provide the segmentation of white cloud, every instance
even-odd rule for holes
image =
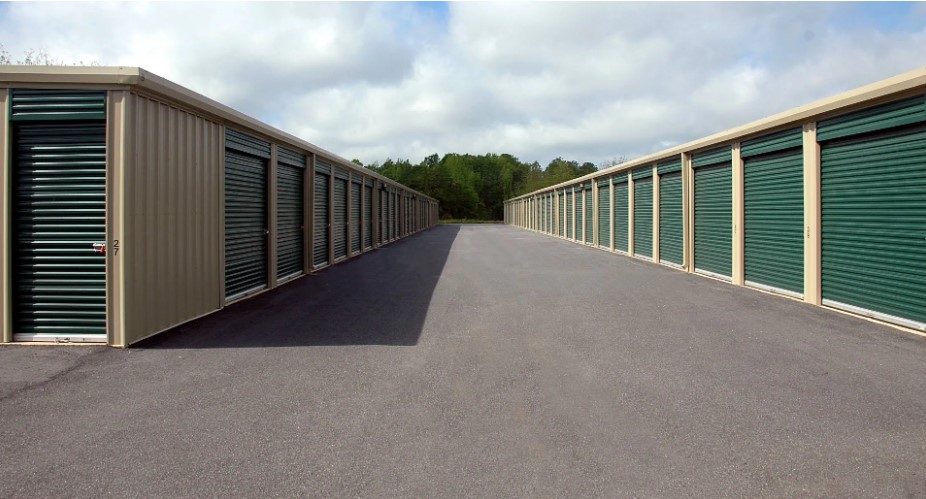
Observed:
[[[633,157],[703,136],[923,65],[926,9],[912,5],[905,26],[883,27],[860,19],[855,4],[737,3],[518,3],[512,4],[450,3],[446,13],[412,4],[310,3],[268,3],[13,3],[0,10],[0,42],[16,56],[29,48],[45,48],[54,58],[117,65],[138,65],[345,156],[370,162],[391,157],[418,160],[433,152],[508,152],[525,160],[545,163],[556,156],[595,162],[622,155]]]

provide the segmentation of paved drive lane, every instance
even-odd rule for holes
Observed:
[[[926,497],[926,340],[856,318],[505,226],[442,226],[239,304],[131,349],[0,347],[0,496],[5,497],[709,497]]]

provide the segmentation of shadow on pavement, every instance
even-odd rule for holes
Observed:
[[[348,345],[381,345],[412,346],[418,342],[433,293],[460,226],[442,225],[375,250],[344,263],[301,278],[258,296],[233,304],[218,312],[140,342],[134,347],[163,349],[198,348],[237,348]]]

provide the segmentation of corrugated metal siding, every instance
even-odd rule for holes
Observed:
[[[383,244],[388,238],[388,226],[387,228],[388,211],[387,192],[379,188],[378,193],[379,206],[378,217],[379,228],[378,239],[378,244]]]
[[[351,236],[351,251],[358,254],[361,250],[361,208],[362,204],[361,193],[361,183],[351,183],[351,212],[350,216],[351,224],[350,228]]]
[[[307,157],[303,154],[286,148],[281,146],[282,147],[278,147],[278,163],[284,164],[305,169],[307,165]]]
[[[926,163],[926,131],[919,129],[823,144],[821,154],[822,238],[822,297],[826,299],[926,324]]]
[[[753,156],[802,147],[803,142],[802,129],[797,127],[742,142],[741,147],[741,157],[745,159]]]
[[[574,193],[576,201],[575,215],[576,231],[576,235],[575,239],[578,241],[584,241],[584,230],[585,222],[583,219],[584,213],[585,197],[581,189],[576,189]]]
[[[71,90],[27,89],[12,89],[10,96],[10,121],[16,122],[31,121],[88,120],[105,120],[105,105],[106,93],[102,91]]]
[[[615,179],[614,190],[614,204],[612,213],[614,218],[614,235],[615,249],[621,251],[628,252],[629,244],[629,192],[627,178],[626,174],[620,177]]]
[[[557,224],[560,232],[559,235],[564,236],[566,235],[566,191],[559,191],[559,223]]]
[[[266,287],[267,283],[267,171],[266,160],[226,149],[225,158],[225,293],[227,299],[232,299],[244,293]]]
[[[926,121],[926,94],[917,97],[867,109],[826,120],[820,121],[817,126],[817,138],[820,142],[899,127],[921,123]]]
[[[226,141],[225,145],[226,149],[263,159],[270,159],[271,153],[271,147],[270,143],[264,140],[233,129],[226,128]]]
[[[316,172],[314,180],[313,233],[313,266],[318,267],[329,264],[329,245],[330,229],[329,204],[329,175],[318,172],[317,163],[316,164]]]
[[[331,175],[333,168],[331,162],[326,159],[316,155],[315,166],[315,173],[321,173],[327,175]]]
[[[694,263],[697,270],[705,271],[729,277],[732,271],[732,169],[729,163],[695,170],[695,187]]]
[[[651,178],[653,174],[653,169],[650,165],[646,167],[638,168],[632,172],[632,177],[634,181],[649,178]]]
[[[347,179],[336,176],[334,183],[334,219],[333,223],[334,253],[334,261],[347,256],[348,234],[348,230]]]
[[[105,122],[91,122],[23,123],[13,127],[12,134],[12,282],[13,331],[15,335],[94,335],[104,342],[106,337],[106,257],[93,251],[93,243],[105,243],[106,143]]]
[[[126,343],[132,343],[158,332],[221,308],[224,304],[222,255],[223,227],[221,222],[224,143],[221,125],[149,98],[131,94],[126,102],[123,238],[124,331]]]
[[[650,176],[637,179],[634,183],[634,255],[652,257],[653,243],[653,186],[651,174],[653,169],[649,168]]]
[[[704,166],[710,166],[722,163],[727,164],[732,162],[732,152],[730,146],[724,146],[707,151],[698,153],[692,155],[692,167],[696,168]]]
[[[586,244],[592,244],[594,235],[593,228],[594,219],[593,198],[593,194],[591,185],[587,183],[584,197],[585,199],[585,232],[584,230]]]
[[[373,243],[372,238],[373,229],[374,225],[372,205],[373,201],[373,188],[369,185],[364,185],[364,219],[365,219],[363,236],[364,246],[365,249],[371,248]]]
[[[661,260],[679,265],[683,265],[683,245],[684,241],[683,226],[683,211],[682,178],[679,170],[674,173],[660,175],[659,200],[659,255]]]
[[[681,172],[681,162],[680,158],[674,158],[668,160],[660,161],[657,166],[657,172],[660,176],[672,173]]]
[[[803,162],[802,148],[747,158],[744,163],[744,256],[745,280],[797,293],[803,293],[804,275],[804,221]]]
[[[553,229],[552,217],[553,213],[553,200],[552,195],[548,193],[545,197],[545,226],[544,231],[547,233],[552,233]]]
[[[397,236],[397,229],[398,223],[397,216],[397,207],[398,197],[395,192],[390,193],[389,206],[389,239],[394,240]]]
[[[611,243],[610,224],[611,213],[610,202],[610,186],[608,182],[599,183],[598,198],[598,223],[599,247],[610,248]]]
[[[566,233],[568,238],[572,239],[574,235],[573,233],[574,215],[574,196],[571,189],[566,192]]]
[[[280,162],[277,169],[277,256],[277,278],[283,278],[303,273],[304,259],[305,255],[304,250],[304,181],[305,171],[304,167],[291,166]]]

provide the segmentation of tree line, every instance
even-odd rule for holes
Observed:
[[[406,159],[388,160],[381,164],[365,165],[357,159],[352,160],[357,164],[432,197],[440,202],[440,219],[462,219],[501,220],[503,216],[503,203],[506,199],[593,173],[599,169],[623,162],[623,158],[610,160],[599,165],[560,158],[553,159],[544,169],[539,162],[526,163],[509,154],[488,154],[478,155],[449,153],[443,156],[432,154],[415,165]]]

